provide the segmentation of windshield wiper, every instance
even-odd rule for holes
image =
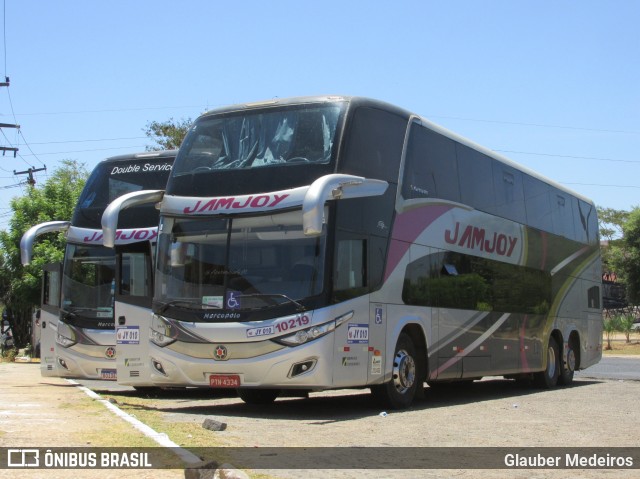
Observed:
[[[265,300],[267,302],[269,307],[273,307],[281,305],[288,302],[293,303],[296,307],[296,311],[302,311],[307,310],[302,304],[295,300],[294,300],[283,294],[273,294],[257,293],[255,294],[249,294],[239,295],[235,297],[240,299],[245,298],[256,298]],[[284,299],[284,301],[280,302],[276,301],[277,298]]]
[[[67,309],[61,309],[60,311],[67,317],[75,317],[79,314],[78,313],[90,311],[97,311],[97,308],[89,307],[76,307],[72,306]]]
[[[168,310],[171,307],[184,305],[182,309],[192,309],[188,307],[191,305],[207,306],[207,309],[221,309],[212,305],[208,305],[202,304],[200,300],[177,299],[177,300],[168,301],[158,308],[157,314],[161,314]]]

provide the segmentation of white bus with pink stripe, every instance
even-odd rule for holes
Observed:
[[[237,389],[242,400],[251,403],[273,402],[283,390],[310,391],[341,388],[368,388],[390,407],[405,408],[429,385],[476,380],[497,375],[551,387],[572,382],[574,372],[600,361],[602,345],[601,270],[596,209],[592,202],[545,178],[405,110],[375,100],[353,97],[308,97],[232,106],[205,113],[194,122],[179,151],[166,190],[133,192],[111,203],[102,219],[106,246],[112,245],[119,211],[142,202],[154,202],[160,209],[153,313],[138,333],[146,356],[129,372],[138,377],[146,367],[147,386],[189,386]]]
[[[116,364],[115,303],[118,298],[128,308],[137,308],[137,314],[148,316],[151,306],[151,254],[157,238],[158,212],[151,204],[132,209],[123,214],[115,233],[114,242],[118,247],[116,251],[103,246],[101,218],[106,206],[120,194],[165,186],[177,151],[165,151],[122,155],[105,159],[96,166],[87,180],[76,205],[71,220],[51,221],[33,226],[22,237],[20,245],[22,264],[29,264],[34,256],[34,247],[38,237],[48,233],[64,232],[66,244],[63,262],[44,265],[42,302],[36,326],[40,334],[41,374],[45,376],[116,380],[117,371]]]

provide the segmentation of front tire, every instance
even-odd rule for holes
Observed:
[[[411,405],[414,399],[419,383],[417,371],[418,371],[416,355],[416,349],[410,337],[405,333],[401,333],[398,339],[393,360],[392,376],[391,380],[381,385],[373,386],[372,391],[373,395],[386,406],[393,409],[406,409]]]
[[[550,337],[547,349],[547,365],[545,370],[537,373],[535,373],[534,380],[537,387],[544,389],[549,389],[553,388],[557,385],[560,374],[560,360],[559,347],[556,341],[553,337]]]

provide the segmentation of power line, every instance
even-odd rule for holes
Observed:
[[[41,145],[58,144],[73,143],[96,142],[111,141],[134,140],[143,139],[147,138],[146,136],[142,137],[139,136],[135,137],[112,138],[96,139],[73,140],[42,142],[31,143],[31,145]]]
[[[5,78],[7,75],[7,51],[6,30],[6,0],[3,0],[3,34],[4,56],[4,70]]]
[[[26,140],[22,132],[22,130],[18,130],[19,135],[21,136],[27,149],[31,152],[31,156],[32,156],[45,167],[45,171],[46,170],[46,166],[43,161],[38,158],[38,157],[33,151],[30,145]],[[22,156],[24,155],[20,155],[21,159],[26,162]]]
[[[18,113],[21,116],[60,115],[94,113],[105,113],[135,111],[150,111],[159,110],[176,109],[199,108],[203,108],[200,105],[196,106],[191,105],[189,106],[172,106],[150,107],[125,108],[115,109],[89,110],[66,111],[50,112]]]
[[[574,130],[594,132],[616,133],[627,134],[632,134],[636,135],[640,134],[640,131],[636,131],[612,129],[605,129],[580,127],[561,125],[542,124],[510,121],[478,119],[436,115],[432,115],[425,118],[440,118],[464,121],[469,121],[489,123],[503,124],[519,126],[529,126],[545,128],[553,128]]]
[[[546,153],[525,152],[521,151],[505,150],[496,149],[492,151],[504,153],[521,154],[538,156],[553,157],[559,158],[580,159],[584,159],[598,161],[618,162],[631,163],[640,163],[640,160],[626,160],[607,158],[590,157],[582,156],[569,155],[565,155]]]
[[[566,185],[573,185],[590,186],[605,187],[626,188],[640,189],[640,186],[628,185],[623,185],[601,184],[588,183],[566,182],[561,182],[563,181],[559,182]]]
[[[45,167],[35,171],[46,170],[46,166],[44,164],[33,151],[27,142],[18,124],[9,88],[10,84],[9,77],[7,74],[7,50],[6,17],[6,0],[3,0],[3,37],[4,59],[4,64],[5,82],[1,85],[7,87],[7,94],[12,116],[14,121],[14,125],[0,124],[0,128],[9,127],[13,127],[17,129],[18,141],[21,136],[26,146],[31,152],[33,157]],[[20,155],[18,155],[19,148],[16,146],[11,146],[9,147],[0,147],[3,152],[9,151],[13,151],[14,157],[19,156],[24,163],[28,165],[27,161]],[[7,144],[12,145],[12,144],[3,132],[3,136],[7,139]],[[2,171],[9,172],[3,168]],[[16,145],[19,143],[16,140]]]
[[[75,153],[80,153],[102,151],[116,150],[127,149],[143,149],[147,146],[125,146],[121,147],[117,147],[105,148],[93,149],[79,150],[67,151],[55,152],[39,153],[40,156],[49,155],[57,155]],[[31,156],[33,155],[26,154],[22,156]]]

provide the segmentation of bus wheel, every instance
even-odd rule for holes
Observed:
[[[547,350],[547,365],[545,370],[534,374],[535,385],[544,389],[550,389],[556,386],[560,373],[560,357],[558,344],[554,338],[550,337]]]
[[[568,342],[566,362],[562,359],[560,359],[560,374],[558,380],[559,384],[567,386],[573,382],[574,373],[577,365],[578,364],[577,351],[578,346],[571,337]]]
[[[273,403],[278,396],[281,390],[273,389],[238,389],[237,391],[239,396],[245,403],[255,405],[262,405],[269,404]]]
[[[416,350],[412,340],[407,334],[401,333],[398,339],[393,360],[392,379],[387,383],[373,387],[372,392],[376,398],[380,399],[386,406],[395,409],[404,409],[410,406],[416,394],[418,385],[416,359]]]

